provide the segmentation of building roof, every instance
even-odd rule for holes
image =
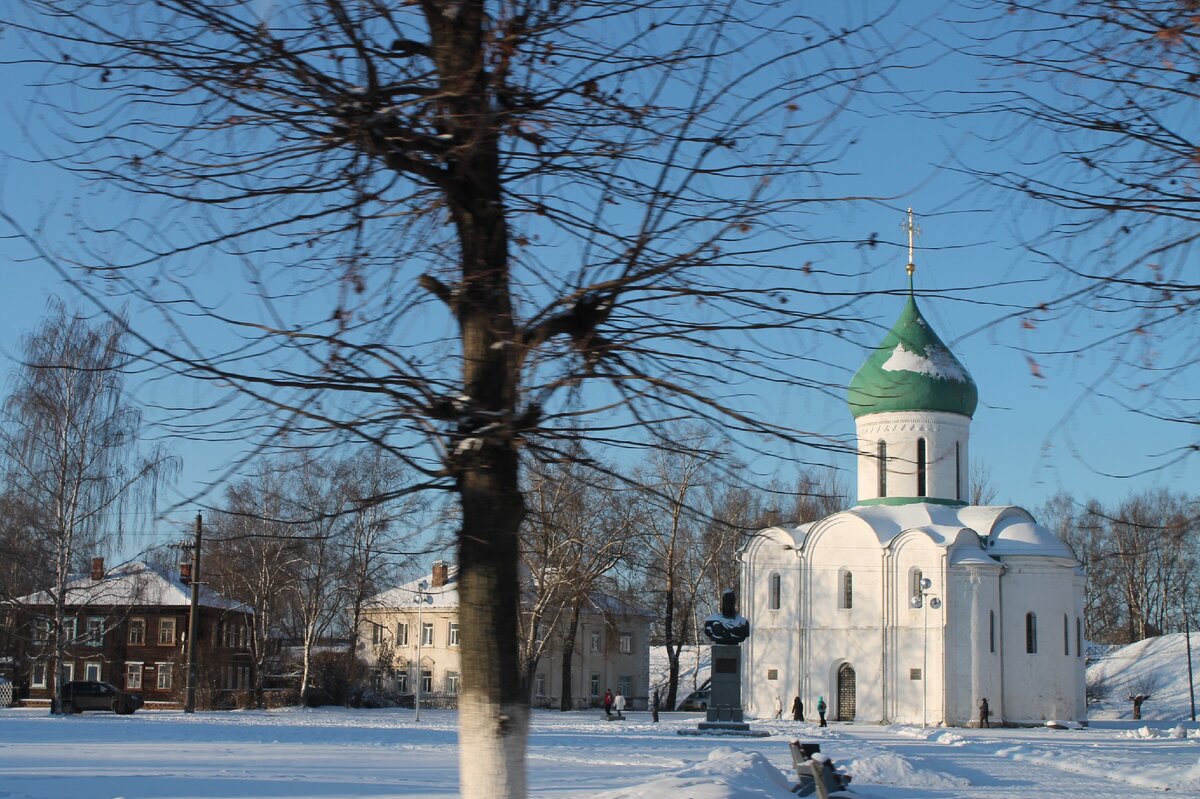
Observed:
[[[146,606],[187,608],[190,604],[191,587],[180,580],[178,574],[139,561],[122,565],[106,572],[102,580],[93,580],[87,574],[70,577],[66,587],[66,605],[70,607],[93,606]],[[200,585],[198,601],[201,606],[253,614],[253,609],[243,603],[226,598],[206,586]],[[16,603],[28,605],[51,605],[54,601],[50,590],[45,590],[16,599]]]
[[[898,319],[877,349],[868,357],[849,384],[848,399],[852,415],[856,418],[868,414],[896,411],[941,411],[972,417],[978,402],[977,387],[967,370],[932,329],[919,310],[914,298],[910,295]]]
[[[368,599],[367,606],[372,609],[403,610],[416,607],[418,594],[422,592],[429,597],[424,604],[425,609],[456,609],[459,605],[457,567],[449,567],[445,585],[436,588],[432,588],[432,574],[427,575],[380,593]],[[601,614],[654,617],[652,612],[633,605],[602,591],[596,590],[589,593],[587,598],[593,612]]]

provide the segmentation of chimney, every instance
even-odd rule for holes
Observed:
[[[192,565],[189,563],[181,563],[179,567],[180,571],[179,572],[180,581],[185,585],[190,585],[191,579],[191,573]]]
[[[99,581],[103,580],[105,575],[104,558],[102,557],[93,557],[91,561],[91,579],[94,581]]]
[[[431,582],[431,588],[439,588],[444,586],[447,582],[448,570],[447,564],[443,561],[435,561],[432,567]]]

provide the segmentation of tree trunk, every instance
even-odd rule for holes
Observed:
[[[561,673],[561,680],[562,684],[560,702],[560,711],[573,711],[573,695],[572,691],[573,673],[573,658],[580,615],[581,603],[577,601],[574,606],[567,632],[563,639]]]

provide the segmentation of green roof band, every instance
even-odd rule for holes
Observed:
[[[972,417],[978,402],[977,387],[967,370],[935,333],[921,314],[914,299],[910,295],[899,318],[880,345],[859,369],[849,384],[848,401],[854,418],[873,413],[900,411],[939,411]]]

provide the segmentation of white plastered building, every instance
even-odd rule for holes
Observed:
[[[767,528],[754,535],[741,552],[742,611],[751,621],[751,635],[743,646],[743,705],[748,715],[764,717],[802,697],[807,718],[815,719],[817,702],[823,696],[831,721],[965,725],[978,723],[980,700],[987,698],[993,724],[1042,724],[1049,720],[1085,722],[1082,568],[1068,547],[1020,506],[968,506],[969,427],[977,404],[977,389],[970,375],[929,326],[910,295],[897,323],[851,381],[848,395],[859,441],[857,506],[819,520]]]

